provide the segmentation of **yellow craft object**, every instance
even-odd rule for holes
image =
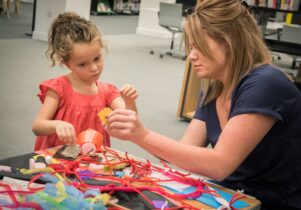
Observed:
[[[66,181],[66,179],[58,173],[56,173],[55,176],[62,182]]]
[[[38,158],[39,157],[45,158],[45,156],[43,155],[34,155],[33,158],[36,162]]]
[[[55,199],[57,202],[61,202],[67,198],[67,195],[65,191],[65,187],[62,181],[58,181],[56,184],[57,192],[57,197]]]
[[[47,168],[42,168],[26,169],[20,169],[20,172],[25,175],[39,173],[53,173],[55,172],[54,169],[50,168],[51,167],[45,167]]]
[[[47,155],[47,156],[39,154],[40,155],[34,155],[33,158],[36,162],[40,156],[41,157],[44,158],[46,163],[49,164],[56,164],[60,162],[56,159],[51,157],[52,156]]]
[[[106,193],[103,193],[99,195],[94,197],[92,200],[92,203],[95,203],[99,201],[100,200],[102,201],[104,205],[106,205],[110,199],[111,197],[110,195]]]
[[[103,125],[107,125],[107,121],[106,116],[111,113],[112,110],[109,108],[107,107],[103,109],[98,113],[98,115]]]

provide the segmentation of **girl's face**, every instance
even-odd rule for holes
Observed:
[[[69,59],[65,64],[72,72],[74,74],[81,80],[88,83],[92,83],[99,79],[101,73],[102,73],[104,62],[103,63],[103,58],[101,52],[101,48],[99,43],[98,40],[94,40],[89,43],[75,43]]]
[[[224,82],[226,78],[227,71],[226,60],[226,49],[224,45],[219,43],[213,39],[206,35],[205,39],[215,59],[216,60],[212,60],[205,55],[204,55],[195,47],[194,43],[190,42],[189,41],[190,52],[188,56],[188,58],[190,61],[198,77],[200,78],[215,79]]]

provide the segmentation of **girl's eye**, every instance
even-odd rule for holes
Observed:
[[[101,59],[101,56],[98,56],[93,60],[98,61]]]
[[[81,63],[80,65],[79,63],[79,67],[85,67],[85,63]]]

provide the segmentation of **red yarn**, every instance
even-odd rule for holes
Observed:
[[[152,202],[141,191],[149,191],[160,194],[167,199],[174,201],[179,206],[165,209],[178,209],[182,208],[189,209],[198,209],[184,202],[185,199],[197,198],[203,194],[203,193],[210,194],[216,197],[220,197],[216,192],[216,191],[209,187],[207,183],[199,179],[191,178],[189,173],[185,173],[179,172],[171,168],[166,162],[162,161],[163,167],[152,165],[148,160],[145,162],[139,161],[129,157],[128,153],[122,156],[112,149],[106,147],[100,151],[105,159],[101,162],[94,158],[87,156],[80,156],[77,160],[73,161],[62,160],[57,164],[51,164],[47,166],[50,167],[57,173],[59,173],[63,176],[68,177],[72,176],[76,178],[71,181],[67,179],[68,183],[80,190],[84,191],[89,188],[97,188],[102,192],[106,192],[112,195],[115,191],[132,192],[136,192],[145,200],[153,206]],[[6,189],[5,191],[0,191],[0,194],[9,194],[15,208],[20,205],[24,206],[29,205],[35,206],[31,203],[21,204],[17,201],[15,194],[29,194],[43,189],[44,187],[33,188],[31,185],[44,174],[38,174],[31,179],[28,185],[29,192],[13,191],[8,185],[0,184],[0,185]],[[196,187],[193,192],[186,194],[175,194],[160,186],[160,182],[171,182],[174,181]],[[83,170],[82,164],[94,164],[106,166],[109,171],[109,175],[85,173],[78,173]],[[130,176],[124,176],[121,178],[114,176],[115,172],[114,167],[120,164],[124,164],[130,167]],[[103,186],[98,186],[86,184],[81,177],[83,176],[99,180],[114,182]],[[236,209],[232,206],[234,202],[245,197],[245,195],[236,193],[233,196],[229,203],[232,209]],[[152,172],[158,172],[168,178],[164,179],[154,178],[150,176]],[[114,162],[110,161],[110,158],[115,158]],[[108,208],[112,210],[117,208]]]

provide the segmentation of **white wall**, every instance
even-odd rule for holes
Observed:
[[[90,10],[91,0],[37,0],[36,9],[35,28],[33,32],[33,39],[47,41],[48,34],[48,30],[52,22],[57,15],[66,11],[74,11],[89,20],[90,14]],[[140,7],[138,26],[135,33],[143,35],[167,38],[171,36],[170,32],[159,26],[158,12],[159,10],[159,2],[175,3],[176,0],[141,0]],[[26,1],[32,1],[28,0]]]
[[[35,30],[34,28],[33,35],[33,39],[39,39],[37,40],[47,41],[48,37],[48,31],[51,24],[54,19],[61,13],[68,11],[72,11],[77,13],[81,16],[87,19],[89,19],[90,15],[90,9],[91,1],[89,0],[37,0],[36,5]]]
[[[135,33],[143,35],[160,37],[164,37],[166,38],[171,36],[170,32],[159,26],[158,12],[159,10],[159,2],[173,3],[177,2],[174,0],[141,0],[139,16],[138,26]]]
[[[86,19],[89,19],[90,17],[91,0],[67,0],[66,2],[66,6],[65,11],[72,11],[76,12]]]

